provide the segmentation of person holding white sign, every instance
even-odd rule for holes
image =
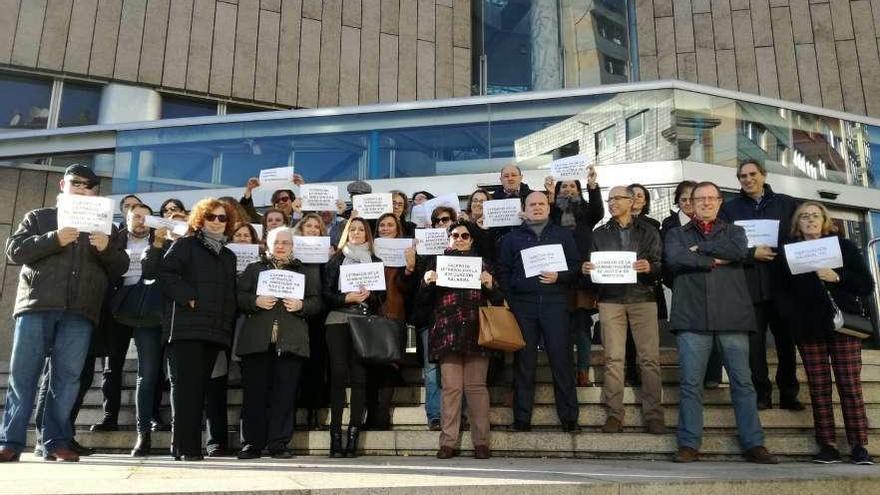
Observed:
[[[799,384],[796,374],[797,366],[793,330],[784,324],[775,301],[780,294],[778,287],[785,270],[776,257],[778,251],[764,244],[749,248],[750,261],[744,267],[756,319],[757,331],[750,337],[750,364],[759,410],[772,408],[772,384],[769,377],[766,336],[768,327],[774,338],[778,363],[775,379],[779,392],[779,406],[784,409],[799,411],[806,408],[798,399]],[[776,192],[766,183],[767,171],[763,165],[750,159],[739,163],[736,173],[742,189],[737,196],[724,203],[718,217],[731,224],[740,220],[779,220],[778,240],[784,240],[791,230],[792,217],[798,202],[790,196]]]
[[[790,237],[797,241],[828,239],[838,241],[844,265],[836,269],[824,268],[811,272],[788,276],[782,289],[781,312],[786,324],[795,331],[795,336],[809,384],[816,443],[820,450],[813,458],[814,462],[828,464],[842,462],[842,457],[836,446],[837,442],[832,391],[832,368],[843,415],[847,441],[851,449],[851,463],[867,465],[874,463],[865,447],[868,441],[868,423],[860,378],[862,339],[847,333],[845,313],[852,315],[864,315],[865,298],[872,296],[874,282],[864,257],[854,243],[840,235],[825,206],[817,202],[806,201],[795,210]],[[871,324],[862,330],[876,331]],[[842,321],[834,322],[837,314]]]
[[[492,351],[479,345],[479,307],[491,301],[495,305],[503,304],[503,295],[485,263],[479,275],[479,289],[452,288],[438,286],[437,262],[435,257],[430,262],[417,297],[417,306],[432,308],[434,324],[429,330],[428,359],[440,363],[442,382],[442,426],[437,457],[443,459],[455,456],[455,446],[458,442],[461,417],[462,395],[466,395],[468,412],[475,458],[480,459],[490,458],[489,417],[490,402],[487,386],[487,374]],[[460,221],[450,225],[449,246],[445,254],[451,260],[464,257],[474,257],[479,263],[478,251],[475,247],[473,232],[479,228],[469,222]],[[452,279],[460,278],[463,283],[471,277],[466,270],[456,271],[453,265],[447,275]]]
[[[596,287],[605,363],[603,393],[608,411],[606,422],[602,429],[603,433],[621,433],[624,423],[624,367],[626,340],[629,326],[634,339],[641,376],[641,403],[643,420],[647,433],[663,435],[666,431],[663,408],[661,404],[662,387],[660,371],[659,331],[654,286],[661,272],[662,247],[659,232],[653,226],[633,216],[633,194],[624,186],[616,186],[609,191],[608,206],[612,219],[593,232],[592,254],[615,252],[635,252],[635,262],[623,260],[628,267],[615,263],[605,263],[601,270],[610,278],[635,272],[634,283],[599,284],[592,280]],[[592,259],[582,264],[582,271],[586,276],[598,270],[597,262]]]
[[[720,188],[712,182],[701,182],[692,190],[692,199],[695,213],[692,221],[667,233],[664,247],[665,261],[675,277],[670,323],[677,340],[680,371],[680,397],[677,439],[678,449],[673,461],[684,463],[699,461],[703,430],[703,384],[707,362],[714,345],[720,349],[730,381],[730,393],[735,413],[739,442],[746,461],[771,465],[779,461],[764,448],[764,434],[757,408],[757,403],[748,362],[749,352],[749,335],[755,331],[755,318],[743,268],[750,258],[744,228],[718,218],[722,197]]]
[[[550,205],[544,192],[533,192],[525,198],[524,224],[513,228],[501,241],[498,274],[500,285],[521,328],[526,346],[515,353],[514,378],[514,430],[525,431],[530,430],[534,397],[534,383],[538,353],[537,346],[542,337],[552,370],[557,414],[564,431],[573,432],[578,428],[578,406],[569,332],[568,289],[579,269],[579,258],[574,238],[569,230],[549,222]],[[526,277],[521,252],[530,247],[561,244],[568,269],[564,271],[545,271],[534,277]]]
[[[290,222],[294,215],[296,197],[292,190],[288,189],[278,189],[272,193],[270,201],[270,206],[280,210],[284,213],[286,223]],[[263,216],[256,211],[252,196],[253,190],[261,186],[260,181],[258,177],[251,177],[246,184],[245,191],[239,202],[251,218],[251,223],[262,223]],[[301,175],[297,174],[293,174],[292,183],[298,185],[304,184],[305,182]]]
[[[294,257],[292,231],[284,226],[271,230],[267,235],[267,251],[263,258],[249,265],[238,278],[237,295],[239,309],[247,316],[236,343],[235,352],[241,359],[242,404],[241,419],[241,448],[238,459],[252,459],[261,457],[263,449],[267,449],[272,458],[283,459],[293,456],[287,447],[293,433],[295,407],[303,362],[310,354],[308,318],[321,312],[320,277],[318,270],[310,270]],[[278,277],[261,288],[261,275],[271,270],[299,275],[304,281],[303,296],[297,299],[289,294],[298,292],[292,281]]]
[[[342,265],[363,264],[381,262],[372,253],[372,237],[367,220],[357,217],[349,220],[343,233],[339,250],[325,266],[324,281],[322,289],[325,304],[330,311],[326,319],[327,330],[326,334],[330,360],[331,400],[330,457],[357,457],[359,436],[364,419],[366,398],[367,365],[354,352],[349,321],[351,317],[381,315],[383,291],[370,291],[363,287],[356,291],[340,292],[340,274]],[[350,416],[347,439],[343,445],[342,420],[347,385],[351,387],[350,404]]]
[[[6,404],[2,421],[3,438],[0,442],[0,462],[17,461],[26,444],[27,426],[34,407],[35,394],[47,355],[52,373],[52,400],[46,403],[43,425],[44,456],[61,461],[77,461],[79,456],[73,448],[71,421],[67,421],[73,408],[92,335],[99,321],[106,291],[110,283],[120,277],[129,268],[129,259],[123,248],[103,233],[78,232],[74,227],[58,228],[58,210],[52,206],[29,211],[5,244],[8,262],[22,265],[18,285],[18,296],[12,315],[15,319]],[[100,180],[90,168],[77,164],[67,168],[59,184],[60,193],[67,195],[96,196]]]

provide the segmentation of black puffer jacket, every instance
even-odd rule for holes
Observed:
[[[163,328],[170,342],[181,340],[194,340],[215,343],[227,347],[231,346],[236,309],[236,256],[227,248],[222,248],[219,255],[210,250],[201,238],[201,233],[197,231],[195,235],[181,238],[174,242],[164,257],[160,270],[160,280],[165,296],[171,299],[170,308],[165,313]],[[188,306],[191,300],[195,300],[195,309]]]
[[[122,245],[118,244],[115,228],[107,248],[100,252],[88,242],[88,233],[81,233],[76,241],[64,247],[59,246],[57,235],[57,208],[43,208],[28,212],[6,244],[6,255],[10,262],[23,265],[20,272],[17,296],[13,316],[29,312],[56,310],[65,311],[81,315],[97,325],[100,319],[102,307],[111,283],[128,270],[129,258]]]

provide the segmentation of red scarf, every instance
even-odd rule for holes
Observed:
[[[692,219],[693,223],[699,228],[704,235],[708,235],[712,230],[715,224],[716,220],[714,219],[708,222],[704,222],[697,219]]]

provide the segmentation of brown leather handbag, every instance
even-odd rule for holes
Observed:
[[[526,344],[514,315],[506,304],[502,306],[490,306],[480,307],[480,330],[478,344],[489,349],[507,352],[513,352],[523,348]]]

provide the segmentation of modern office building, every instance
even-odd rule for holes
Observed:
[[[74,161],[91,165],[103,178],[102,195],[137,194],[154,206],[167,197],[180,197],[188,204],[205,195],[240,194],[244,183],[261,169],[292,163],[308,182],[341,184],[357,179],[369,180],[376,189],[468,194],[478,185],[495,185],[502,164],[518,162],[532,186],[541,185],[551,159],[582,153],[597,157],[601,186],[641,182],[652,190],[655,217],[663,217],[671,205],[671,188],[682,178],[716,180],[730,193],[738,188],[732,167],[742,158],[758,158],[768,165],[773,187],[798,197],[824,200],[845,232],[864,248],[880,230],[880,81],[880,3],[874,1],[762,0],[0,0],[0,242],[4,242],[27,210],[54,202],[60,171]],[[19,267],[0,263],[0,314],[11,314]],[[0,325],[0,362],[9,355],[9,318]]]

